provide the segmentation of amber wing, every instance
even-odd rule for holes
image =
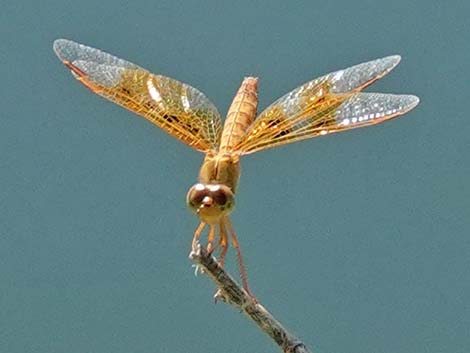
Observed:
[[[381,78],[393,69],[400,61],[400,56],[389,56],[331,73],[306,83],[280,98],[261,113],[238,144],[234,147],[233,152],[243,155],[304,139],[374,124],[384,121],[405,113],[415,107],[419,101],[418,97],[411,95],[401,95],[374,93],[359,93],[362,89]]]
[[[142,116],[175,137],[199,151],[205,152],[217,149],[222,129],[221,118],[216,108],[203,93],[186,84],[164,76],[154,74],[134,64],[96,49],[79,44],[69,40],[59,39],[54,42],[54,50],[63,63],[68,66],[76,78],[94,92]]]

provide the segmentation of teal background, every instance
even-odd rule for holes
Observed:
[[[465,353],[470,351],[470,284],[469,99],[469,1],[184,1],[5,1],[0,12],[1,129],[0,138],[0,353],[190,352],[278,352],[276,345],[234,309],[213,302],[214,285],[204,276],[195,277],[187,256],[197,219],[185,210],[186,189],[195,182],[202,156],[140,118],[96,96],[77,83],[52,53],[52,40],[63,37],[103,49],[156,72],[187,82],[204,91],[224,114],[244,75],[260,76],[260,109],[305,81],[334,70],[390,54],[402,54],[402,63],[392,74],[369,89],[373,91],[417,94],[422,103],[405,117],[377,126],[315,139],[252,155],[243,160],[243,172],[233,221],[243,249],[253,291],[268,309],[317,353],[440,352]],[[232,252],[228,268],[237,273]]]

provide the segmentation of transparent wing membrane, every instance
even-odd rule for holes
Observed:
[[[363,89],[388,73],[400,62],[400,56],[396,55],[367,62],[328,74],[303,84],[280,98],[263,111],[249,127],[239,142],[228,151],[242,155],[316,136],[378,123],[405,113],[417,105],[419,100],[416,96],[373,93],[358,93]],[[80,82],[96,93],[142,116],[185,143],[200,151],[206,152],[218,150],[222,131],[221,119],[217,110],[204,94],[189,85],[161,75],[155,75],[136,65],[96,49],[63,39],[54,41],[54,51]]]
[[[189,85],[161,75],[155,75],[136,65],[96,49],[63,39],[54,41],[54,50],[59,58],[69,67],[76,78],[94,92],[140,115],[160,127],[173,136],[196,149],[204,152],[217,149],[222,129],[222,125],[219,113],[215,107],[204,94]]]
[[[419,102],[418,97],[411,95],[403,95],[372,93],[359,93],[342,103],[336,111],[334,115],[335,119],[335,123],[342,127],[353,128],[372,124],[404,114],[415,107]]]
[[[388,73],[400,62],[400,56],[390,56],[384,58],[353,66],[349,68],[331,73],[306,83],[283,96],[263,111],[249,128],[245,136],[234,148],[234,152],[241,154],[247,154],[304,139],[377,123],[405,113],[414,107],[419,101],[416,96],[369,93],[358,93],[363,89]]]
[[[277,126],[273,125],[262,135],[246,141],[239,150],[246,154],[305,139],[360,127],[376,124],[381,122],[406,113],[417,105],[419,100],[416,96],[408,95],[400,95],[373,93],[357,93],[344,100],[331,101],[308,118],[303,118],[287,120]]]
[[[393,55],[363,63],[341,70],[328,74],[314,81],[328,81],[331,85],[331,93],[342,93],[358,91],[363,89],[384,76],[397,66],[401,59],[400,55]]]

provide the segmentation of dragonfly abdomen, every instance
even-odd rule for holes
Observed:
[[[256,116],[258,99],[257,94],[257,85],[258,79],[253,77],[246,77],[243,81],[228,111],[221,139],[219,151],[222,152],[231,152],[233,148],[240,140],[245,133],[249,125],[252,123]]]

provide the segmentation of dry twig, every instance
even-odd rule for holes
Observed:
[[[219,289],[215,295],[215,300],[221,300],[234,306],[241,310],[250,318],[267,334],[278,344],[285,353],[310,353],[305,344],[296,337],[290,333],[258,302],[246,293],[219,264],[214,257],[209,254],[204,248],[199,245],[190,253],[189,258],[199,266],[202,267],[203,271],[213,280]]]

